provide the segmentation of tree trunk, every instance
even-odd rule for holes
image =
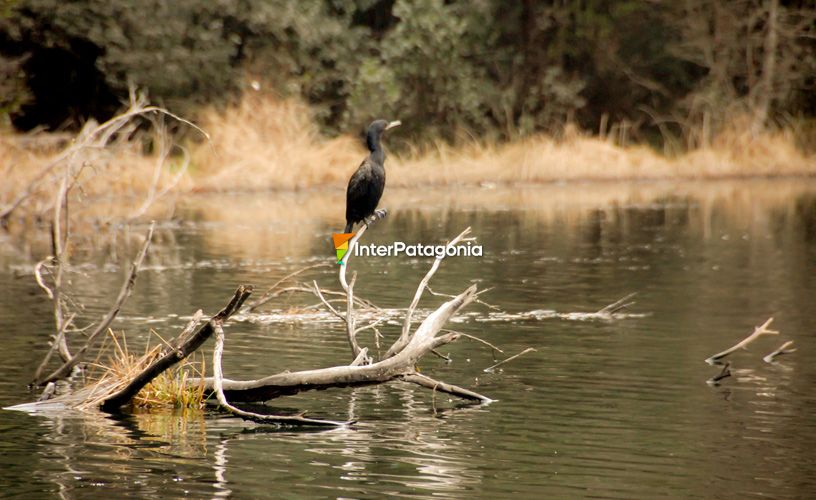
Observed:
[[[764,53],[761,78],[759,83],[755,101],[753,128],[753,132],[756,133],[764,129],[768,118],[769,110],[773,94],[773,82],[775,77],[775,73],[777,45],[778,13],[779,4],[778,0],[767,0],[767,23],[764,44]]]

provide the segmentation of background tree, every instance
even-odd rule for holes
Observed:
[[[738,116],[749,116],[752,131],[783,122],[811,120],[816,112],[815,3],[811,0],[729,0],[725,2],[632,0],[533,1],[465,0],[180,0],[176,2],[112,0],[7,0],[0,9],[0,74],[4,75],[2,111],[19,129],[76,127],[89,117],[106,118],[118,108],[130,85],[147,88],[155,101],[185,112],[241,94],[248,75],[267,82],[284,95],[299,95],[308,102],[327,134],[358,130],[378,115],[403,118],[409,139],[441,138],[453,141],[470,134],[508,139],[540,131],[557,132],[568,122],[602,135],[614,125],[639,141],[668,142],[682,136],[689,147],[703,145]]]

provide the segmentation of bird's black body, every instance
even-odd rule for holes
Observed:
[[[368,217],[374,214],[384,190],[386,180],[384,165],[385,156],[381,143],[381,137],[384,131],[400,123],[383,120],[376,120],[369,126],[366,140],[370,153],[350,178],[347,189],[346,212],[346,222],[345,233],[351,233],[354,224],[363,221]]]

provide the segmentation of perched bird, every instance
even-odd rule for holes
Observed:
[[[384,166],[385,154],[382,148],[381,139],[383,133],[387,130],[400,125],[400,121],[390,122],[380,119],[371,123],[367,130],[366,141],[370,153],[350,178],[347,189],[346,212],[346,222],[345,233],[351,233],[354,224],[363,221],[376,213],[381,218],[385,212],[375,211],[385,188],[385,171]]]

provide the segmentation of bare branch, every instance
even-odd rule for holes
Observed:
[[[496,368],[509,362],[527,353],[537,351],[533,348],[528,348],[523,351],[502,361],[482,370],[487,373],[493,372]]]
[[[347,307],[345,319],[348,340],[352,351],[352,357],[356,359],[360,355],[361,349],[356,339],[356,319],[354,313],[353,290],[356,280],[357,274],[356,272],[352,274],[351,282],[348,284],[347,293]]]
[[[245,411],[231,405],[227,400],[223,390],[223,377],[221,361],[224,343],[224,331],[219,321],[214,324],[215,336],[215,346],[213,352],[214,390],[218,401],[221,406],[229,412],[247,420],[263,423],[288,424],[305,425],[327,427],[337,427],[350,425],[353,422],[345,422],[307,418],[298,415],[294,416],[264,415]]]
[[[780,332],[774,330],[770,330],[767,328],[773,320],[772,316],[764,323],[760,326],[755,328],[753,333],[732,347],[712,356],[705,360],[707,364],[713,364],[729,355],[740,348],[744,348],[749,344],[758,338],[763,335],[776,335]]]
[[[611,315],[616,313],[636,303],[636,301],[626,302],[637,294],[637,292],[633,292],[612,303],[597,311],[596,314],[603,315]]]
[[[213,317],[193,334],[189,334],[195,327],[201,316],[197,313],[175,340],[171,342],[175,349],[166,349],[164,353],[128,383],[125,387],[104,399],[100,405],[102,410],[109,411],[115,411],[128,403],[149,383],[160,374],[185,358],[200,347],[214,332],[215,326],[219,326],[237,312],[252,292],[252,286],[240,285],[236,291],[233,297],[226,307]]]
[[[490,347],[494,350],[498,352],[503,354],[504,351],[491,343],[473,335],[467,334],[459,331],[444,329],[443,328],[442,332],[456,333],[460,335],[471,339],[484,344]]]
[[[476,296],[476,286],[471,286],[455,298],[443,304],[422,322],[406,347],[394,356],[369,365],[357,366],[341,366],[296,372],[285,372],[255,380],[243,381],[223,380],[223,388],[227,396],[234,401],[263,401],[285,395],[291,395],[304,391],[325,389],[331,387],[342,387],[382,383],[415,373],[414,368],[419,359],[433,349],[456,338],[453,334],[436,337],[440,329],[454,314],[473,301]],[[205,388],[212,389],[213,380],[208,377],[205,381]],[[194,384],[199,383],[199,379],[192,379],[188,383]]]
[[[401,379],[406,382],[414,383],[433,390],[446,393],[467,399],[476,400],[486,404],[490,403],[495,401],[488,397],[470,390],[457,386],[436,380],[421,374],[414,373],[408,375],[402,376]]]
[[[65,331],[75,318],[76,314],[74,313],[65,321],[64,321],[62,326],[53,340],[50,348],[35,372],[34,379],[35,381],[39,379],[46,368],[54,352],[58,351],[61,345],[63,345],[65,341],[64,337]]]
[[[420,283],[416,291],[413,299],[407,311],[400,336],[388,350],[385,355],[386,358],[395,355],[406,346],[410,339],[410,331],[412,316],[425,289],[431,279],[438,269],[446,253],[445,251],[442,256],[435,259],[430,269]],[[446,244],[446,249],[456,245],[470,234],[470,226],[456,237]]]
[[[349,366],[357,366],[369,364],[371,363],[371,359],[368,355],[368,348],[361,348],[360,352],[356,358],[352,362]]]
[[[796,348],[790,348],[794,342],[792,341],[787,341],[781,346],[777,349],[762,358],[767,363],[773,363],[776,357],[792,353],[796,351]]]
[[[154,221],[149,228],[142,247],[136,259],[133,263],[128,277],[123,284],[114,305],[102,319],[95,329],[89,336],[85,344],[82,348],[60,367],[45,378],[37,379],[36,384],[38,385],[63,378],[68,375],[71,371],[82,359],[89,348],[91,347],[98,336],[105,331],[115,318],[126,301],[129,297],[135,282],[140,266],[146,255],[151,241],[155,225]]]
[[[346,321],[345,316],[339,312],[332,306],[330,302],[326,300],[322,293],[321,289],[318,286],[316,281],[313,282],[313,287],[312,291],[316,294],[323,304],[328,308],[331,313],[340,319],[344,322]]]

